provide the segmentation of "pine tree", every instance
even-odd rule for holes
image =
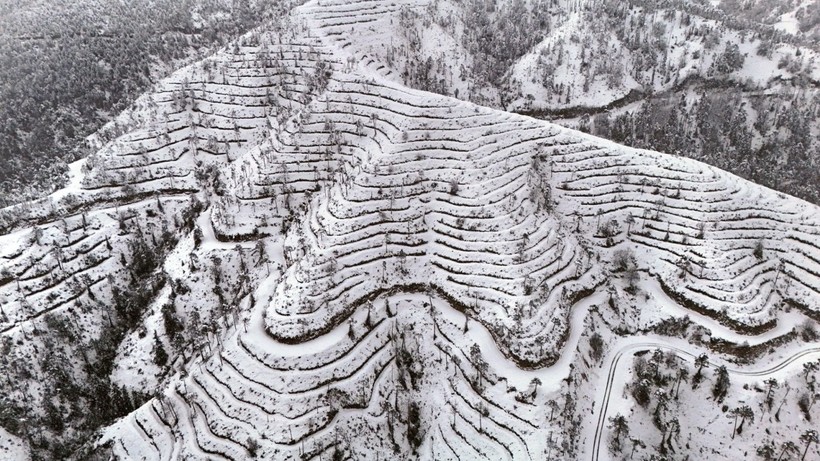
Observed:
[[[155,330],[154,335],[154,350],[153,348],[154,358],[153,356],[154,363],[160,367],[164,367],[168,360],[168,355]]]
[[[720,366],[717,370],[717,377],[714,386],[712,390],[713,395],[718,401],[722,401],[727,394],[730,383],[728,372],[725,366]]]

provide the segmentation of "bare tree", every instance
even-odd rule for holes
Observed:
[[[532,385],[534,389],[533,392],[533,398],[537,393],[538,386],[542,384],[541,380],[537,377],[534,377],[531,381],[531,385]]]
[[[689,369],[685,366],[681,366],[677,372],[677,383],[676,388],[675,399],[678,399],[681,381],[688,381],[689,373]]]
[[[773,403],[774,390],[779,387],[778,381],[774,378],[770,378],[763,382],[767,385],[767,393],[765,401],[769,411],[772,409]]]
[[[800,437],[800,440],[806,444],[801,460],[805,460],[808,450],[812,443],[816,443],[820,442],[820,436],[818,436],[818,431],[809,429],[805,431]]]
[[[809,379],[809,375],[817,371],[820,366],[820,362],[807,362],[803,364],[804,376],[804,378],[808,383]]]
[[[732,408],[727,416],[727,417],[732,418],[734,418],[734,421],[732,435],[731,437],[733,440],[737,430],[737,422],[739,417],[741,413],[741,411],[739,407],[735,408]]]
[[[654,411],[654,417],[658,419],[662,410],[666,409],[668,400],[668,394],[662,389],[656,389],[654,394],[657,398],[657,402],[656,407]]]
[[[556,409],[559,409],[559,405],[556,401],[551,399],[547,403],[550,408],[550,421],[554,420],[553,419],[554,413]]]
[[[470,360],[475,367],[477,371],[476,381],[478,388],[482,388],[482,376],[486,373],[488,368],[488,364],[484,360],[481,354],[480,349],[478,345],[474,343],[470,349]]]
[[[751,407],[747,405],[740,407],[740,413],[741,421],[740,425],[737,429],[737,433],[740,434],[742,431],[744,424],[746,420],[753,421],[754,419],[754,413]]]
[[[479,432],[483,433],[483,417],[485,417],[489,416],[489,410],[485,404],[483,403],[479,403],[478,407],[479,419]]]
[[[728,371],[725,366],[721,365],[717,370],[717,377],[714,386],[712,390],[713,395],[718,401],[722,401],[728,393],[730,382]]]
[[[637,447],[646,448],[646,447],[645,443],[641,440],[636,438],[630,438],[630,442],[632,443],[632,451],[631,449],[630,460],[634,455],[634,453]]]
[[[767,461],[773,461],[775,458],[776,449],[775,448],[774,442],[770,441],[766,441],[763,445],[757,447],[756,451],[757,455]]]
[[[668,433],[667,444],[671,449],[672,445],[672,436],[678,436],[680,432],[680,421],[676,418],[672,418],[667,424],[667,431]]]

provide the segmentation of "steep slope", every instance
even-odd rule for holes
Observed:
[[[407,85],[510,110],[551,114],[585,107],[591,109],[621,105],[645,95],[675,89],[687,81],[705,80],[718,84],[729,82],[754,87],[776,88],[784,81],[794,81],[799,86],[820,80],[813,43],[776,33],[773,28],[732,17],[713,7],[685,1],[672,3],[589,1],[472,1],[464,2],[407,0],[398,2],[360,2],[324,5],[322,13],[317,13],[317,25],[351,51],[372,60],[371,68]]]
[[[0,4],[0,207],[45,195],[63,186],[66,164],[95,151],[86,149],[84,138],[98,130],[159,80],[181,66],[201,59],[242,34],[261,24],[269,17],[278,17],[295,5],[289,2],[238,1],[226,0],[159,0],[122,2],[109,0],[67,0],[59,2],[3,0]]]
[[[802,165],[820,163],[820,147],[817,143],[820,69],[816,43],[803,36],[792,36],[746,17],[751,1],[742,6],[725,3],[726,12],[705,1],[601,1],[471,0],[462,2],[436,1],[367,2],[324,5],[316,24],[375,71],[396,82],[485,105],[531,115],[637,147],[683,154],[784,192],[818,203],[820,177],[812,170]]]
[[[820,34],[818,10],[816,6],[816,0],[793,0],[787,1],[757,0],[749,2],[740,2],[733,0],[717,2],[716,7],[732,15],[737,15],[745,19],[763,24],[772,25],[778,29],[791,34],[802,34],[814,40],[820,39]]]
[[[729,326],[742,336],[791,326],[777,323],[785,306],[797,309],[799,320],[820,315],[820,214],[817,207],[755,185],[695,161],[629,148],[545,122],[405,87],[373,71],[369,62],[335,40],[351,20],[370,21],[357,5],[321,1],[302,6],[268,32],[254,32],[215,56],[173,74],[120,118],[131,122],[127,132],[72,168],[72,186],[44,200],[2,210],[0,301],[5,368],[3,426],[35,447],[35,456],[54,455],[62,439],[72,453],[93,428],[109,424],[97,446],[127,459],[228,458],[419,457],[441,459],[538,459],[549,450],[571,460],[582,450],[575,423],[588,411],[566,403],[561,420],[552,418],[556,399],[570,388],[586,314],[612,302],[618,270],[627,274],[627,290],[654,284],[671,299],[676,314],[691,308],[698,323]],[[638,301],[608,313],[635,335],[642,307]],[[339,32],[327,26],[330,17],[340,21]],[[31,423],[14,424],[24,414]]]

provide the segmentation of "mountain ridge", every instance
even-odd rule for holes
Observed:
[[[426,457],[427,451],[532,460],[549,448],[542,434],[553,429],[565,442],[564,457],[576,456],[584,450],[571,432],[561,432],[550,416],[547,392],[569,392],[570,383],[549,372],[582,334],[572,323],[576,310],[633,332],[666,317],[644,319],[631,295],[654,292],[652,279],[679,304],[718,319],[744,333],[772,331],[786,301],[815,319],[820,308],[820,213],[814,205],[766,189],[696,161],[624,146],[552,124],[405,87],[378,76],[311,26],[325,1],[299,8],[276,29],[252,32],[216,55],[173,74],[122,117],[136,125],[72,168],[72,186],[45,201],[4,209],[0,287],[1,331],[13,359],[57,351],[76,360],[58,373],[35,367],[28,374],[44,378],[24,391],[8,382],[17,401],[69,406],[48,388],[55,376],[82,375],[82,365],[107,360],[111,388],[148,393],[109,413],[99,447],[125,458],[170,459],[186,456],[298,458],[337,455]],[[39,330],[90,338],[59,345],[39,345]],[[121,331],[113,351],[95,342],[109,330]],[[39,223],[31,229],[19,227],[21,211]],[[79,214],[64,215],[78,203],[89,203]],[[568,410],[567,421],[580,421],[580,415]],[[23,425],[16,435],[33,439]]]

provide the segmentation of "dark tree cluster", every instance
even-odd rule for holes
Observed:
[[[177,236],[168,230],[152,233],[133,222],[122,218],[121,233],[129,238],[120,258],[125,273],[116,283],[112,273],[108,280],[112,295],[111,302],[104,306],[89,288],[89,299],[80,299],[67,310],[46,315],[42,322],[32,322],[32,334],[42,346],[35,357],[30,357],[6,336],[0,344],[0,369],[4,369],[3,385],[19,391],[0,398],[0,426],[29,442],[34,459],[64,459],[74,456],[95,430],[136,409],[149,399],[150,395],[127,389],[113,382],[111,378],[120,345],[128,333],[138,329],[147,308],[166,282],[166,275],[160,270],[161,262],[177,242]],[[80,313],[88,313],[94,308],[102,310],[103,325],[97,338],[88,338],[80,324]],[[183,327],[173,311],[164,308],[162,312],[167,334],[178,335]],[[161,366],[166,365],[170,357],[159,338],[155,336],[154,361]],[[26,388],[14,385],[36,379],[42,384],[42,396],[37,396]],[[40,372],[30,370],[32,361],[40,364]]]
[[[66,164],[85,154],[83,139],[97,130],[131,103],[165,72],[161,69],[174,66],[189,59],[192,54],[210,49],[256,26],[284,6],[263,2],[211,0],[138,0],[129,2],[76,0],[54,4],[43,0],[35,0],[26,5],[0,7],[0,52],[0,206],[47,192],[66,170]]]
[[[710,164],[771,188],[782,191],[815,203],[820,203],[820,168],[806,167],[820,163],[820,143],[812,133],[812,125],[820,116],[820,101],[809,94],[789,92],[798,98],[791,99],[775,95],[745,98],[736,92],[719,90],[699,93],[693,100],[660,97],[650,98],[637,110],[611,117],[604,114],[594,117],[591,130],[595,134],[627,145],[690,157]]]

